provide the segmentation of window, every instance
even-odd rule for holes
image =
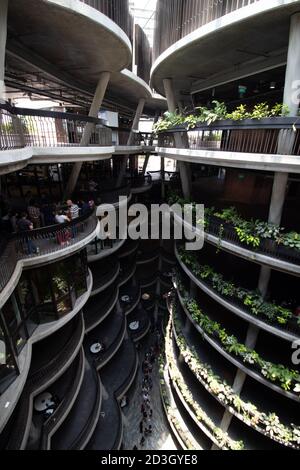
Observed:
[[[19,308],[16,298],[14,293],[2,308],[2,317],[6,326],[8,332],[12,340],[13,346],[17,355],[19,353],[25,344],[28,337],[27,329]]]
[[[13,353],[8,342],[7,338],[4,333],[4,329],[0,322],[0,394],[4,392],[14,379],[17,375],[18,371]]]

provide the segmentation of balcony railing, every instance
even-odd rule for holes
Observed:
[[[238,121],[221,120],[215,122],[210,125],[198,123],[195,128],[188,130],[182,127],[167,130],[159,134],[158,141],[158,147],[176,148],[175,133],[180,133],[188,136],[189,150],[205,150],[250,153],[292,155],[300,155],[300,122],[296,118],[280,117],[278,118],[273,118]]]
[[[204,25],[227,14],[256,2],[260,0],[168,0],[158,0],[156,10],[154,37],[154,60],[165,50],[180,39]]]
[[[126,34],[132,42],[133,36],[133,18],[129,11],[129,4],[128,0],[80,0],[84,3],[96,9],[102,13],[107,16],[119,26]]]
[[[151,186],[152,182],[152,178],[151,174],[147,173],[149,174],[140,174],[132,176],[127,176],[126,179],[128,182],[131,188],[134,189]]]
[[[100,146],[112,146],[112,132],[110,128],[104,126],[102,120],[95,118],[75,114],[13,107],[6,105],[0,105],[0,149],[3,150],[21,148],[29,146],[42,147],[58,147],[79,146],[86,124],[91,123],[94,127],[90,140],[89,145]]]
[[[17,233],[10,236],[3,237],[2,242],[2,250],[0,253],[0,293],[11,278],[18,261],[43,255],[49,255],[79,242],[95,231],[98,221],[92,210],[84,215],[67,223],[54,225],[32,230]]]

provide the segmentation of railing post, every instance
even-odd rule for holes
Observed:
[[[110,77],[110,72],[102,72],[99,79],[90,109],[89,113],[89,117],[98,117],[98,112],[102,103],[106,90]],[[74,163],[71,174],[68,181],[64,195],[64,199],[70,197],[74,190],[82,167],[82,162]],[[82,147],[88,146],[89,144],[92,132],[95,126],[93,123],[87,123],[84,130],[81,140],[80,145]]]

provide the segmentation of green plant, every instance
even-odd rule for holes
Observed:
[[[229,119],[236,121],[246,119],[250,117],[250,113],[247,112],[247,109],[245,105],[241,104],[235,110],[230,113],[227,114],[226,118]]]
[[[284,246],[289,246],[287,247],[299,250],[300,250],[300,234],[296,232],[290,232],[283,235],[282,236],[281,241]]]
[[[176,308],[172,310],[172,322],[176,333],[175,338],[177,345],[184,360],[201,384],[220,401],[223,405],[231,407],[236,415],[244,422],[267,435],[276,441],[294,448],[298,448],[300,441],[300,428],[292,423],[288,426],[281,423],[278,417],[275,413],[271,413],[267,414],[261,411],[252,402],[246,402],[239,396],[234,391],[226,382],[216,375],[211,367],[201,361],[194,347],[189,346],[182,332],[182,328],[178,319]],[[171,318],[167,328],[166,343],[166,352],[169,364],[175,363],[172,353],[173,349],[172,345],[171,330]],[[231,446],[234,444],[231,440]],[[216,430],[218,436],[218,431]]]

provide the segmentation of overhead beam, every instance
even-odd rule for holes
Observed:
[[[268,58],[259,58],[250,60],[237,65],[229,69],[213,75],[204,79],[193,82],[191,88],[191,94],[195,94],[233,81],[238,80],[286,65],[287,61],[287,47],[271,55],[271,53]]]

